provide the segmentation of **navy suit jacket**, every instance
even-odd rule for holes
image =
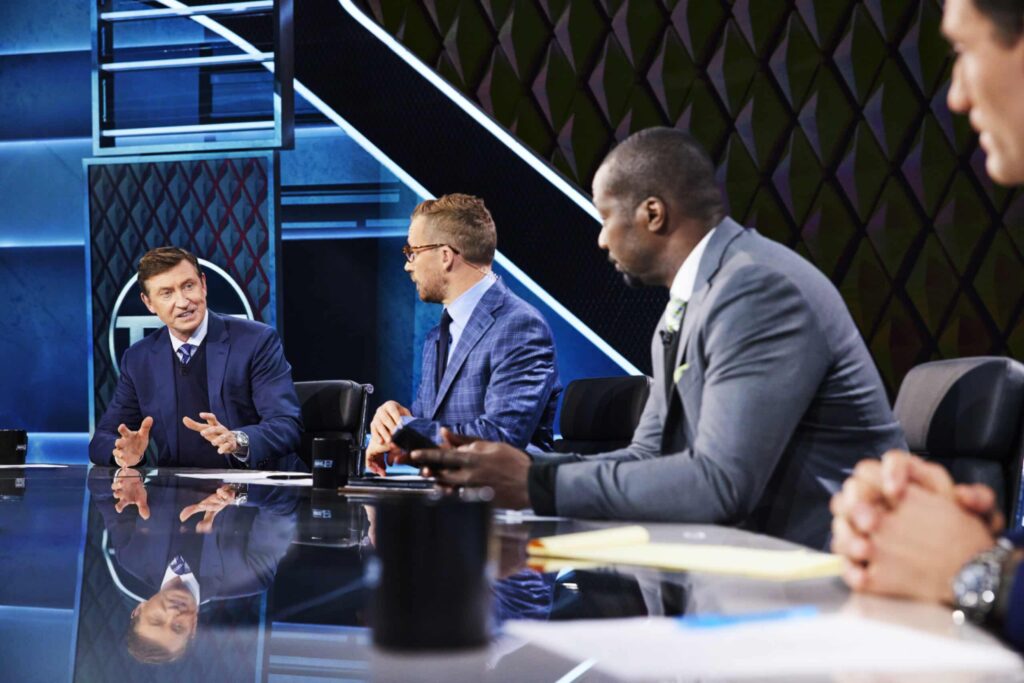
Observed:
[[[560,387],[552,335],[547,322],[537,310],[515,295],[499,280],[487,290],[475,308],[455,348],[450,350],[448,363],[439,390],[435,391],[435,371],[438,355],[439,326],[428,332],[423,352],[421,383],[411,409],[412,416],[430,421],[430,426],[418,419],[415,428],[427,433],[442,425],[457,433],[477,436],[487,440],[506,442],[522,449],[529,444],[550,450],[553,440],[553,422]]]
[[[122,357],[119,381],[112,399],[97,425],[90,444],[90,459],[98,465],[113,465],[112,453],[119,423],[137,430],[145,416],[151,416],[155,419],[150,435],[150,454],[155,450],[156,462],[147,464],[171,467],[197,467],[226,468],[247,466],[256,469],[295,469],[302,427],[300,408],[291,375],[291,370],[276,332],[262,323],[220,315],[210,311],[205,344],[210,411],[229,429],[245,432],[249,439],[249,458],[245,465],[232,456],[182,454],[178,458],[177,427],[183,416],[177,415],[174,376],[174,360],[168,329],[164,327],[131,346]]]
[[[1013,581],[1002,629],[1004,638],[1018,651],[1024,651],[1024,563],[1020,563],[1017,568]],[[1006,534],[1007,538],[1018,548],[1024,547],[1024,529],[1017,529]]]

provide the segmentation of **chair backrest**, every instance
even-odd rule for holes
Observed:
[[[620,448],[628,444],[638,423],[650,391],[650,379],[645,376],[621,376],[619,377],[593,378],[574,380],[567,387],[563,395],[560,422],[561,440],[555,442],[555,451],[588,454],[598,453]]]
[[[1001,507],[1009,515],[1017,505],[1022,449],[1021,417],[1024,406],[1024,365],[1005,357],[972,357],[925,363],[914,368],[907,374],[900,388],[894,411],[904,430],[910,450],[947,467],[958,483],[986,483],[996,491]]]
[[[318,381],[294,382],[299,401],[304,429],[301,442],[299,456],[307,466],[312,466],[312,439],[320,437],[344,440],[357,452],[361,450],[365,436],[368,395],[373,393],[373,386],[348,380],[322,380]],[[353,458],[350,464],[350,476],[353,468],[358,466],[358,458]]]

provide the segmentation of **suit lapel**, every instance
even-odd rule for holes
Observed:
[[[450,351],[449,360],[440,386],[434,399],[431,419],[435,419],[441,404],[459,371],[472,350],[494,322],[493,312],[503,304],[506,290],[503,284],[499,280],[491,286],[474,309],[465,327],[455,348]],[[440,360],[435,358],[435,363]]]
[[[164,327],[155,337],[151,349],[153,356],[150,368],[150,381],[154,389],[155,399],[160,411],[159,416],[153,416],[157,421],[156,427],[162,431],[168,450],[166,454],[158,453],[158,457],[175,458],[177,454],[177,405],[175,389],[175,361],[168,328]]]
[[[687,357],[689,344],[695,327],[700,317],[702,305],[711,286],[713,277],[722,264],[726,250],[730,243],[744,232],[744,228],[730,218],[726,218],[716,226],[715,232],[710,239],[700,262],[693,292],[687,305],[680,333],[680,343],[675,365],[677,368],[682,359]]]
[[[221,390],[225,375],[229,349],[229,335],[223,319],[217,314],[210,312],[206,344],[207,374],[210,409],[222,422],[229,419],[224,413],[224,407],[221,397]]]

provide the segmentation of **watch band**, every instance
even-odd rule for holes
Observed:
[[[977,554],[963,566],[953,580],[954,618],[958,623],[969,621],[978,625],[983,625],[989,620],[999,594],[1004,565],[1012,555],[1014,547],[1006,538],[998,540],[994,546]]]

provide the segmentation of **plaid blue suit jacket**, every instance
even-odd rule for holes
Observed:
[[[423,350],[421,383],[411,409],[418,430],[428,434],[443,425],[455,432],[508,443],[523,449],[529,444],[549,450],[553,442],[553,420],[561,387],[558,380],[554,344],[549,326],[539,312],[514,294],[499,280],[486,291],[474,310],[455,348],[450,350],[448,364],[439,390],[435,391],[435,371],[438,355],[439,328],[435,327],[428,333]]]

